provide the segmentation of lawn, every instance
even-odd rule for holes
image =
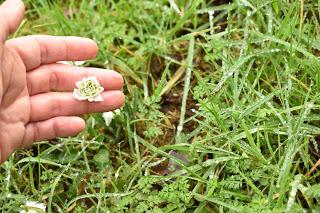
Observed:
[[[221,212],[320,212],[320,176],[320,114],[320,15],[320,1],[310,0],[188,0],[64,0],[40,1],[26,0],[27,9],[26,18],[15,36],[34,34],[71,35],[93,38],[98,44],[100,49],[97,58],[82,65],[116,70],[124,76],[125,84],[126,103],[108,126],[101,113],[86,115],[86,130],[76,137],[45,141],[15,152],[6,163],[0,166],[0,204],[2,212],[19,212],[27,201],[36,201],[47,205],[46,212],[155,212],[194,212],[198,213]]]

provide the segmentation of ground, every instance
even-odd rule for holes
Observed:
[[[47,204],[47,212],[268,212],[320,212],[319,160],[320,108],[319,37],[320,33],[319,2],[299,0],[237,0],[233,1],[195,0],[129,0],[93,0],[69,0],[36,1],[28,0],[26,18],[19,30],[14,36],[33,34],[72,35],[88,37],[97,41],[100,51],[96,60],[88,61],[83,65],[113,69],[123,74],[125,81],[126,104],[115,117],[110,126],[106,126],[101,114],[84,115],[87,125],[86,130],[75,138],[62,138],[47,142],[42,142],[16,152],[0,169],[0,202],[3,212],[16,212],[29,200]]]

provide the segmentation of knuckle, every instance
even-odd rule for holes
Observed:
[[[29,94],[32,94],[30,95],[35,94],[33,92],[34,90],[32,82],[31,84],[32,80],[32,77],[29,75],[26,76],[27,82],[27,86]]]
[[[40,140],[40,136],[41,132],[39,123],[34,123],[33,128],[33,140],[31,141],[35,142],[39,140]]]
[[[62,131],[64,127],[63,126],[64,124],[63,123],[58,121],[59,120],[53,120],[52,127],[54,135],[54,137],[58,137],[61,136],[61,131]]]
[[[49,83],[49,88],[50,90],[54,90],[58,88],[59,84],[59,77],[57,71],[50,68]]]

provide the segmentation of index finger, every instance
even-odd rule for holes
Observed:
[[[0,32],[0,43],[2,46],[3,42],[7,39],[7,36],[12,33],[17,29],[23,18],[24,14],[24,10],[25,10],[23,2],[20,0],[7,0],[2,4],[0,4],[0,27],[1,25]]]
[[[60,36],[34,35],[36,36],[30,36],[22,37],[10,40],[5,44],[15,49],[23,61],[26,67],[27,71],[31,70],[43,64],[47,64],[54,63],[60,61],[81,61],[90,59],[95,58],[98,52],[98,48],[96,43],[92,40],[87,38],[76,37],[70,36],[66,37]]]
[[[95,68],[85,67],[87,68],[60,64],[50,64],[41,66],[27,73],[27,82],[29,93],[30,95],[34,95],[47,92],[54,91],[73,91],[75,87],[76,82],[82,79],[83,77],[96,76],[99,81],[105,90],[121,90],[123,86],[123,79],[121,75],[114,71],[110,70]]]

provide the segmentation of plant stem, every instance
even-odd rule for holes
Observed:
[[[189,43],[188,55],[186,65],[186,73],[184,87],[182,103],[181,110],[180,118],[179,123],[177,129],[176,139],[176,143],[179,141],[180,135],[183,129],[184,122],[185,118],[186,107],[189,89],[190,87],[190,83],[192,68],[193,59],[194,55],[194,46],[195,44],[194,37],[191,37]]]

